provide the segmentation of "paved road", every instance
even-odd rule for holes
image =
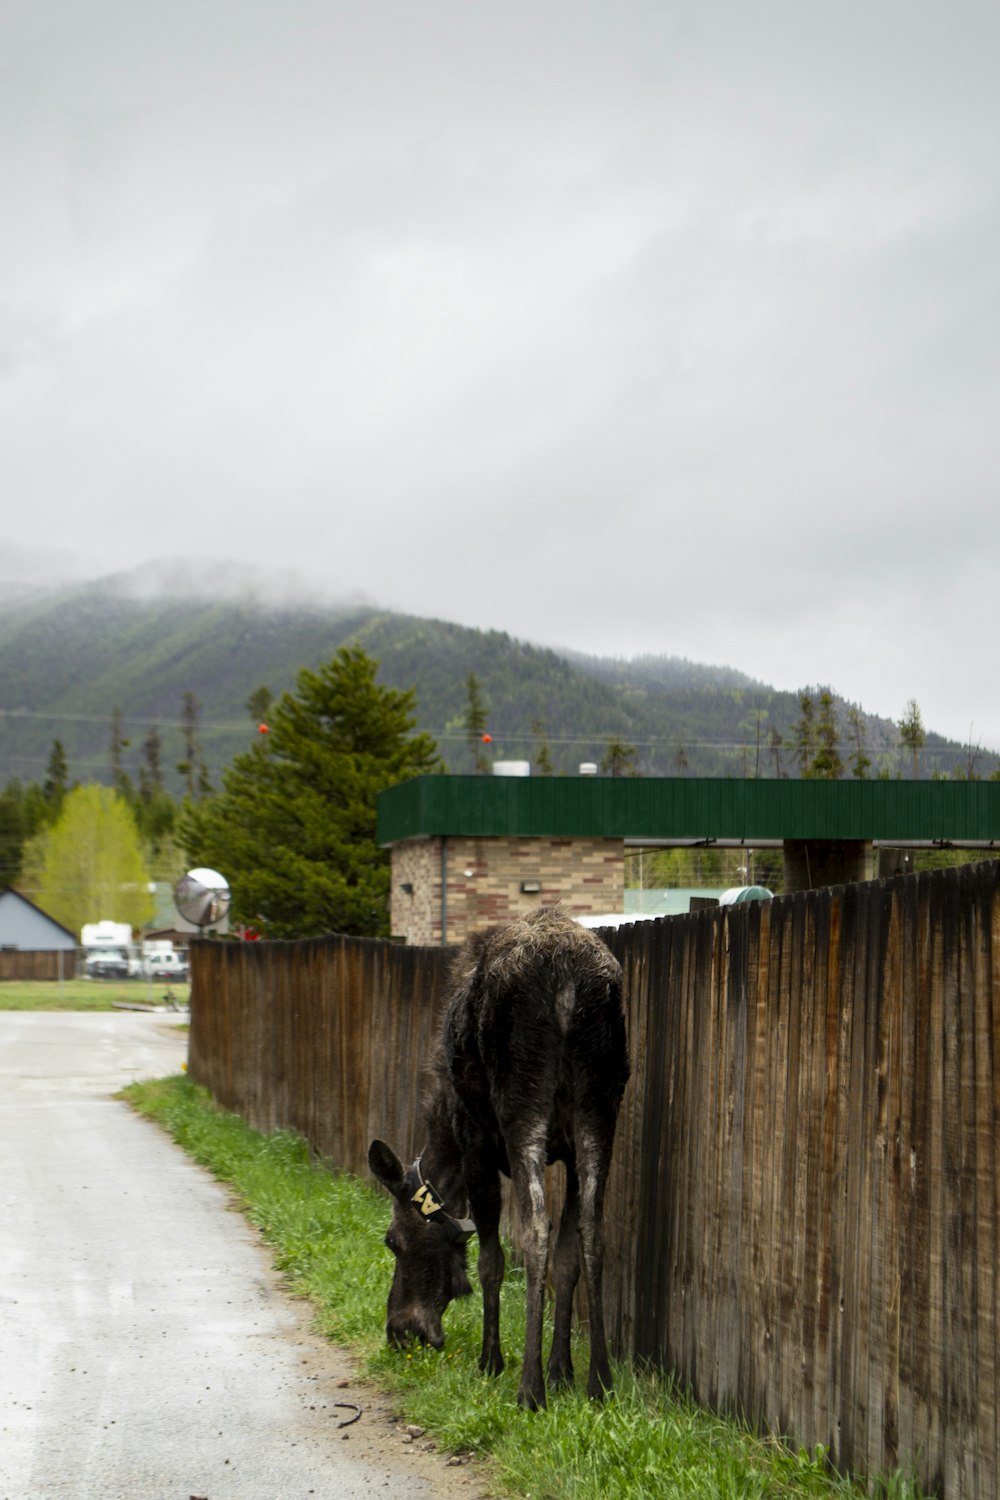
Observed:
[[[302,1308],[282,1295],[266,1257],[242,1217],[228,1210],[225,1192],[152,1125],[110,1095],[125,1082],[179,1072],[187,1042],[169,1018],[138,1014],[0,1014],[0,1500],[304,1500],[308,1497],[429,1497],[470,1492],[470,1477],[449,1469],[430,1482],[397,1452],[399,1437],[376,1440],[370,1396],[341,1386],[351,1373],[342,1356],[310,1335]],[[350,1414],[333,1403],[353,1399],[365,1403],[365,1418],[345,1433],[336,1424]]]

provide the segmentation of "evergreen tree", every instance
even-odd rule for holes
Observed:
[[[67,758],[61,740],[57,738],[53,742],[51,749],[42,790],[46,802],[54,815],[58,815],[67,790],[68,774]]]
[[[160,733],[158,725],[152,724],[142,745],[142,762],[139,773],[140,796],[145,801],[149,801],[163,790],[162,749]]]
[[[88,783],[67,793],[58,822],[33,837],[25,852],[25,876],[42,908],[71,931],[78,932],[84,923],[107,919],[141,927],[153,914],[154,905],[148,889],[149,880],[135,820],[127,802],[110,787]]]
[[[600,766],[601,773],[615,777],[629,776],[634,777],[638,774],[635,764],[637,752],[634,746],[626,744],[619,739],[615,738],[608,742]]]
[[[16,884],[21,872],[23,850],[28,831],[24,791],[19,781],[11,780],[0,794],[0,889]]]
[[[803,691],[799,697],[800,716],[795,726],[792,745],[798,762],[800,776],[808,777],[816,750],[816,737],[813,699]]]
[[[428,735],[414,732],[414,695],[376,684],[377,662],[354,646],[341,648],[319,671],[300,671],[293,694],[285,694],[272,709],[266,746],[256,743],[225,769],[221,794],[187,805],[181,819],[181,839],[193,862],[220,870],[231,884],[235,919],[261,925],[269,937],[307,937],[335,931],[377,937],[388,933],[389,856],[375,844],[378,793],[397,782],[441,768],[436,746]]]
[[[848,723],[853,746],[850,758],[852,775],[856,779],[866,779],[872,763],[866,752],[867,742],[867,731],[864,716],[858,706],[852,704],[848,709]]]
[[[181,726],[184,748],[184,757],[175,768],[184,776],[186,797],[191,801],[208,794],[210,789],[206,767],[198,735],[202,705],[193,692],[187,691],[183,694]]]
[[[64,803],[59,791],[60,763],[64,763],[64,757],[55,753],[55,744],[61,752],[61,746],[56,740],[49,761],[49,771],[55,771],[51,786],[30,781],[9,780],[0,795],[0,887],[20,884],[25,847],[34,836],[53,823]]]
[[[268,715],[274,700],[274,695],[266,685],[261,685],[250,694],[245,705],[250,719],[255,728],[267,720]]]
[[[162,747],[159,727],[153,723],[144,739],[142,749],[142,762],[139,769],[139,794],[134,806],[135,816],[142,836],[155,855],[171,839],[176,819],[176,805],[163,786]]]
[[[810,767],[810,775],[816,779],[839,780],[843,773],[843,762],[839,749],[839,732],[834,701],[830,692],[824,689],[819,696],[820,712],[816,728],[817,750]]]
[[[920,710],[915,700],[911,698],[907,703],[903,718],[899,725],[901,743],[911,752],[914,779],[919,778],[919,754],[926,740],[926,735]]]
[[[466,738],[473,760],[474,769],[477,774],[489,774],[491,770],[491,761],[483,749],[483,736],[488,720],[488,712],[475,671],[470,671],[466,680],[467,699],[463,722]]]
[[[123,765],[123,751],[130,746],[130,741],[124,737],[122,713],[117,705],[113,708],[110,747],[111,781],[113,789],[130,802],[133,794],[132,783]]]
[[[535,753],[535,769],[537,774],[545,776],[552,775],[554,769],[549,746],[545,737],[544,723],[539,719],[533,719],[530,726],[532,736],[541,741]]]

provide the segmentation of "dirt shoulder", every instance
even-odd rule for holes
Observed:
[[[350,1445],[351,1457],[423,1480],[441,1500],[485,1500],[497,1491],[488,1489],[488,1479],[481,1461],[449,1455],[438,1448],[432,1432],[408,1426],[399,1416],[390,1396],[359,1376],[356,1362],[349,1351],[323,1338],[313,1328],[313,1309],[308,1302],[291,1296],[279,1273],[271,1271],[272,1294],[286,1299],[294,1313],[297,1328],[290,1336],[295,1345],[303,1379],[313,1387],[309,1407],[329,1414],[331,1423],[337,1426],[342,1443]]]

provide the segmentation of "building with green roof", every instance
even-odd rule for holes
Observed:
[[[420,777],[389,789],[379,798],[377,839],[392,855],[391,925],[393,933],[411,942],[436,944],[459,941],[470,931],[511,918],[535,905],[560,903],[575,916],[624,910],[624,854],[628,846],[782,847],[785,891],[874,878],[877,850],[953,846],[988,851],[1000,845],[1000,781],[847,781],[441,775]]]

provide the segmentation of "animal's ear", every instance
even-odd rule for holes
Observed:
[[[368,1160],[371,1171],[387,1190],[394,1196],[399,1196],[403,1189],[404,1171],[401,1163],[389,1146],[379,1139],[374,1139],[370,1145],[368,1155]]]

